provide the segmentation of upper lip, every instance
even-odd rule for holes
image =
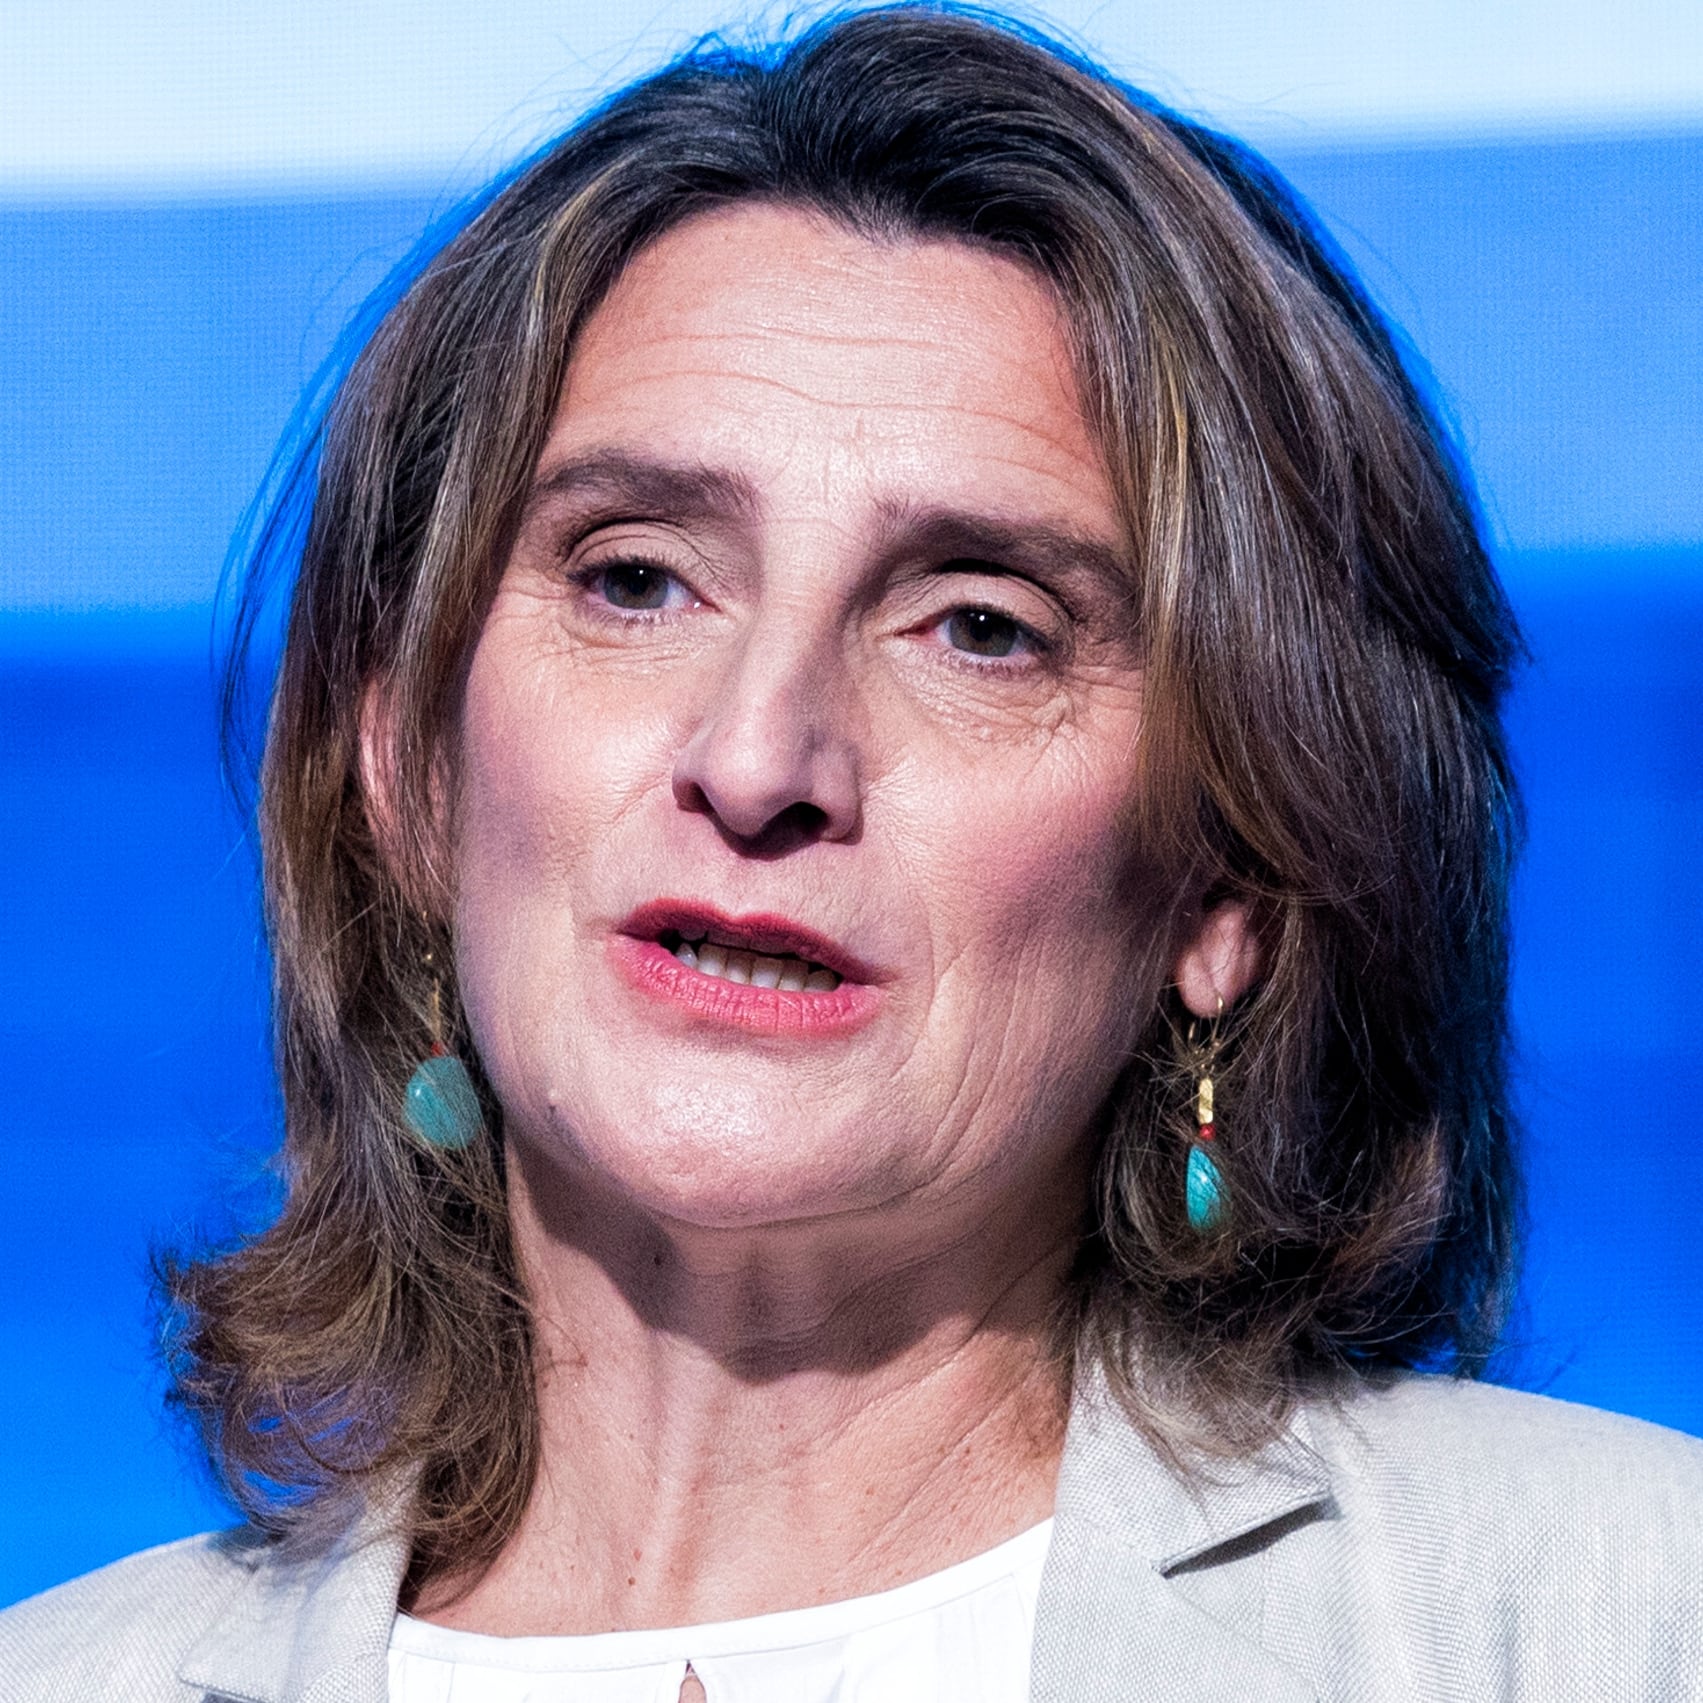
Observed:
[[[731,947],[761,955],[792,955],[818,964],[853,982],[870,983],[883,979],[877,970],[836,942],[791,919],[775,913],[730,914],[704,903],[667,898],[642,904],[620,924],[620,932],[641,939],[658,940],[670,930],[694,941],[706,936]]]

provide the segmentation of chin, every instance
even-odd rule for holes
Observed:
[[[657,1221],[701,1229],[743,1229],[820,1218],[879,1205],[894,1194],[897,1168],[876,1158],[864,1123],[862,1136],[816,1114],[807,1118],[752,1091],[698,1085],[651,1093],[607,1111],[597,1108],[561,1109],[553,1122],[576,1162],[597,1177],[597,1192],[628,1202],[638,1212]]]

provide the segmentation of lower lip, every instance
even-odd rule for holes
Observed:
[[[642,992],[704,1021],[773,1035],[822,1036],[850,1034],[873,1018],[882,996],[876,987],[844,980],[834,991],[798,992],[740,984],[708,976],[686,966],[659,942],[618,934],[611,937],[611,951],[623,975]]]

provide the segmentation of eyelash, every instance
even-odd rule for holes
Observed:
[[[987,603],[969,602],[944,609],[917,630],[941,635],[941,651],[951,664],[983,675],[1015,673],[1049,660],[1057,649],[1055,643],[1008,610]],[[1011,655],[985,655],[950,643],[942,630],[962,616],[988,616],[1015,629],[1016,645]],[[671,586],[685,592],[693,606],[703,602],[680,575],[662,563],[640,557],[616,557],[582,567],[571,575],[572,582],[582,593],[592,596],[610,575],[627,569],[662,575]],[[679,605],[630,609],[608,601],[598,607],[598,616],[624,625],[653,623],[671,614]]]

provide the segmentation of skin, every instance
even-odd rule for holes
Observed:
[[[506,1114],[514,1235],[537,1319],[544,1471],[522,1530],[482,1578],[443,1581],[415,1610],[444,1624],[497,1634],[580,1633],[734,1618],[862,1594],[924,1575],[1010,1537],[1050,1513],[1068,1393],[1049,1327],[1086,1205],[1091,1123],[1138,1028],[1168,980],[1204,1015],[1238,995],[1255,970],[1250,931],[1234,906],[1203,915],[1146,870],[1126,831],[1143,697],[1127,549],[1102,459],[1084,422],[1054,298],[1018,263],[947,241],[873,241],[797,211],[751,205],[696,218],[640,254],[584,328],[537,471],[534,495],[470,663],[462,715],[454,847],[457,971],[474,1041]],[[853,1033],[761,1033],[688,1017],[620,975],[609,942],[637,905],[665,896],[796,918],[873,966],[874,1015]],[[646,470],[711,473],[689,494]]]

